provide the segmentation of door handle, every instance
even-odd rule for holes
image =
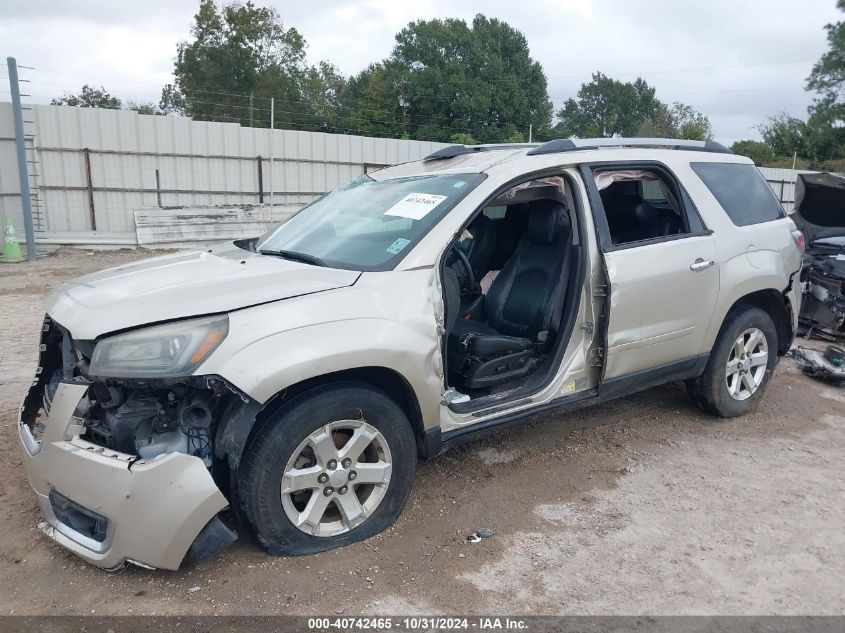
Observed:
[[[705,260],[701,258],[697,258],[689,267],[691,271],[701,271],[707,269],[711,267],[715,264],[715,260]]]

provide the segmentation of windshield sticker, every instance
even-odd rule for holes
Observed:
[[[386,252],[395,255],[401,252],[410,242],[410,240],[403,238],[397,238],[386,250]]]
[[[420,193],[409,193],[402,199],[387,210],[384,215],[408,218],[415,220],[420,220],[424,217],[448,196],[443,195]]]
[[[460,189],[464,187],[465,183],[464,181],[458,181],[453,184],[453,188],[458,189]]]

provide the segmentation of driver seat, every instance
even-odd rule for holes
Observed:
[[[560,322],[570,256],[571,233],[570,218],[563,204],[555,200],[540,200],[528,204],[528,226],[525,234],[490,288],[485,301],[486,323],[469,319],[457,319],[449,335],[450,364],[461,377],[465,387],[482,388],[507,382],[528,374],[542,359]]]

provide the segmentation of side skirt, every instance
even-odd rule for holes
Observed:
[[[486,434],[515,426],[526,418],[552,410],[556,410],[566,413],[658,386],[670,382],[697,377],[703,373],[709,358],[709,352],[682,360],[603,381],[598,389],[591,389],[567,398],[557,398],[544,404],[507,414],[464,428],[442,433],[438,427],[427,430],[425,435],[426,457],[430,458]]]

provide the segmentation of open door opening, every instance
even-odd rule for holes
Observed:
[[[475,410],[526,396],[544,387],[553,377],[571,333],[583,281],[583,266],[577,208],[568,177],[556,175],[536,178],[514,185],[480,209],[467,224],[446,253],[442,269],[445,307],[444,355],[447,372],[447,398],[451,409],[460,412]]]

